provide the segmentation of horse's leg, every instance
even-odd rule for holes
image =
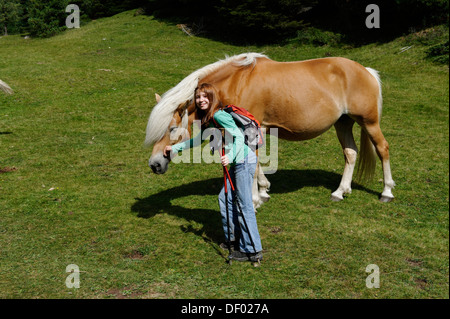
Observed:
[[[258,181],[258,175],[257,177],[258,171],[258,167],[257,165],[253,182],[252,193],[252,198],[253,204],[255,211],[260,207],[261,203],[259,196],[258,184],[257,179]]]
[[[267,192],[269,191],[270,187],[270,183],[266,177],[260,164],[258,160],[258,176],[257,174],[258,179],[257,180],[259,192],[259,196],[261,203],[261,204],[267,202],[270,198],[270,194],[269,196]]]
[[[343,200],[343,195],[351,193],[351,183],[356,160],[358,150],[353,137],[352,128],[354,124],[354,120],[347,116],[343,116],[334,124],[338,138],[343,150],[344,155],[345,159],[345,165],[344,170],[340,184],[337,190],[331,194],[331,199],[334,201],[338,201]]]
[[[389,146],[381,131],[379,124],[375,123],[370,125],[365,124],[365,129],[375,147],[377,153],[382,163],[383,174],[384,184],[384,189],[381,195],[380,200],[382,202],[388,202],[393,200],[394,198],[392,191],[395,185],[395,183],[392,177],[390,165]]]
[[[259,160],[258,151],[256,151],[256,153],[257,163],[255,172],[254,177],[252,191],[252,199],[254,208],[256,214],[256,210],[261,206],[262,202],[260,198],[259,192],[258,179],[259,171],[260,169],[259,164]]]
[[[267,202],[270,198],[270,197],[267,193],[270,187],[270,183],[265,176],[262,168],[258,159],[258,161],[254,178],[252,192],[252,198],[255,210],[260,207],[263,203]]]

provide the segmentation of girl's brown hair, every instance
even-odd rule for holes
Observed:
[[[208,83],[203,83],[195,89],[194,95],[194,99],[196,107],[196,111],[198,116],[201,120],[202,127],[207,127],[209,123],[212,119],[216,111],[223,108],[222,104],[219,100],[218,92],[214,86]],[[204,111],[199,108],[196,102],[196,96],[201,92],[207,93],[206,94],[210,104],[209,110]]]

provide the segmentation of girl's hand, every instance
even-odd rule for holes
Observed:
[[[223,155],[225,156],[221,156],[221,162],[224,167],[228,165],[229,164],[229,160],[227,155]]]
[[[165,157],[169,157],[172,151],[172,146],[169,145],[165,146],[165,147],[163,151],[163,153]]]

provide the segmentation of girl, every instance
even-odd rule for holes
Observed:
[[[242,261],[257,261],[262,259],[262,248],[252,201],[252,186],[257,162],[255,153],[245,144],[243,132],[238,128],[231,115],[223,110],[223,106],[218,99],[217,90],[210,84],[204,83],[195,89],[195,102],[197,115],[201,122],[202,130],[216,125],[225,129],[233,138],[225,142],[225,155],[221,156],[221,162],[224,167],[230,164],[230,176],[235,187],[237,200],[241,208],[243,216],[239,214],[238,209],[234,203],[234,194],[229,194],[226,199],[224,186],[219,195],[219,204],[225,237],[235,248],[229,257],[231,260]],[[196,146],[193,141],[200,140],[195,138],[170,146],[166,146],[164,150],[164,156],[172,156],[171,151],[175,154],[184,149]],[[230,228],[230,237],[228,239],[226,201],[228,201]],[[232,189],[227,178],[227,188]],[[221,245],[222,248],[228,248],[228,246]]]

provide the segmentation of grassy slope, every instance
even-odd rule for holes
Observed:
[[[188,37],[176,28],[146,17],[126,12],[110,18],[98,20],[50,39],[24,39],[17,36],[0,37],[0,77],[16,91],[12,96],[0,95],[0,168],[14,167],[18,170],[0,175],[0,298],[113,298],[117,297],[156,298],[448,298],[448,135],[448,68],[431,64],[423,59],[426,47],[415,42],[410,50],[399,53],[412,40],[408,38],[381,45],[372,45],[356,49],[342,49],[287,46],[279,47],[236,47],[205,39]],[[390,143],[396,200],[388,204],[379,204],[377,195],[382,189],[380,164],[375,181],[361,185],[355,183],[353,193],[342,203],[329,202],[330,192],[337,187],[343,168],[341,151],[333,129],[316,139],[300,143],[279,141],[279,171],[270,177],[272,199],[258,211],[258,222],[266,254],[262,267],[254,268],[246,264],[226,265],[216,244],[222,240],[216,195],[220,188],[221,169],[215,165],[186,164],[173,166],[165,176],[150,175],[147,165],[149,152],[142,147],[146,123],[156,92],[163,93],[194,70],[222,57],[246,51],[262,51],[275,60],[290,61],[333,55],[345,56],[379,70],[384,84],[383,132]],[[67,289],[65,267],[76,263],[82,272],[80,289]],[[366,268],[370,263],[380,266],[381,289],[365,288]]]

